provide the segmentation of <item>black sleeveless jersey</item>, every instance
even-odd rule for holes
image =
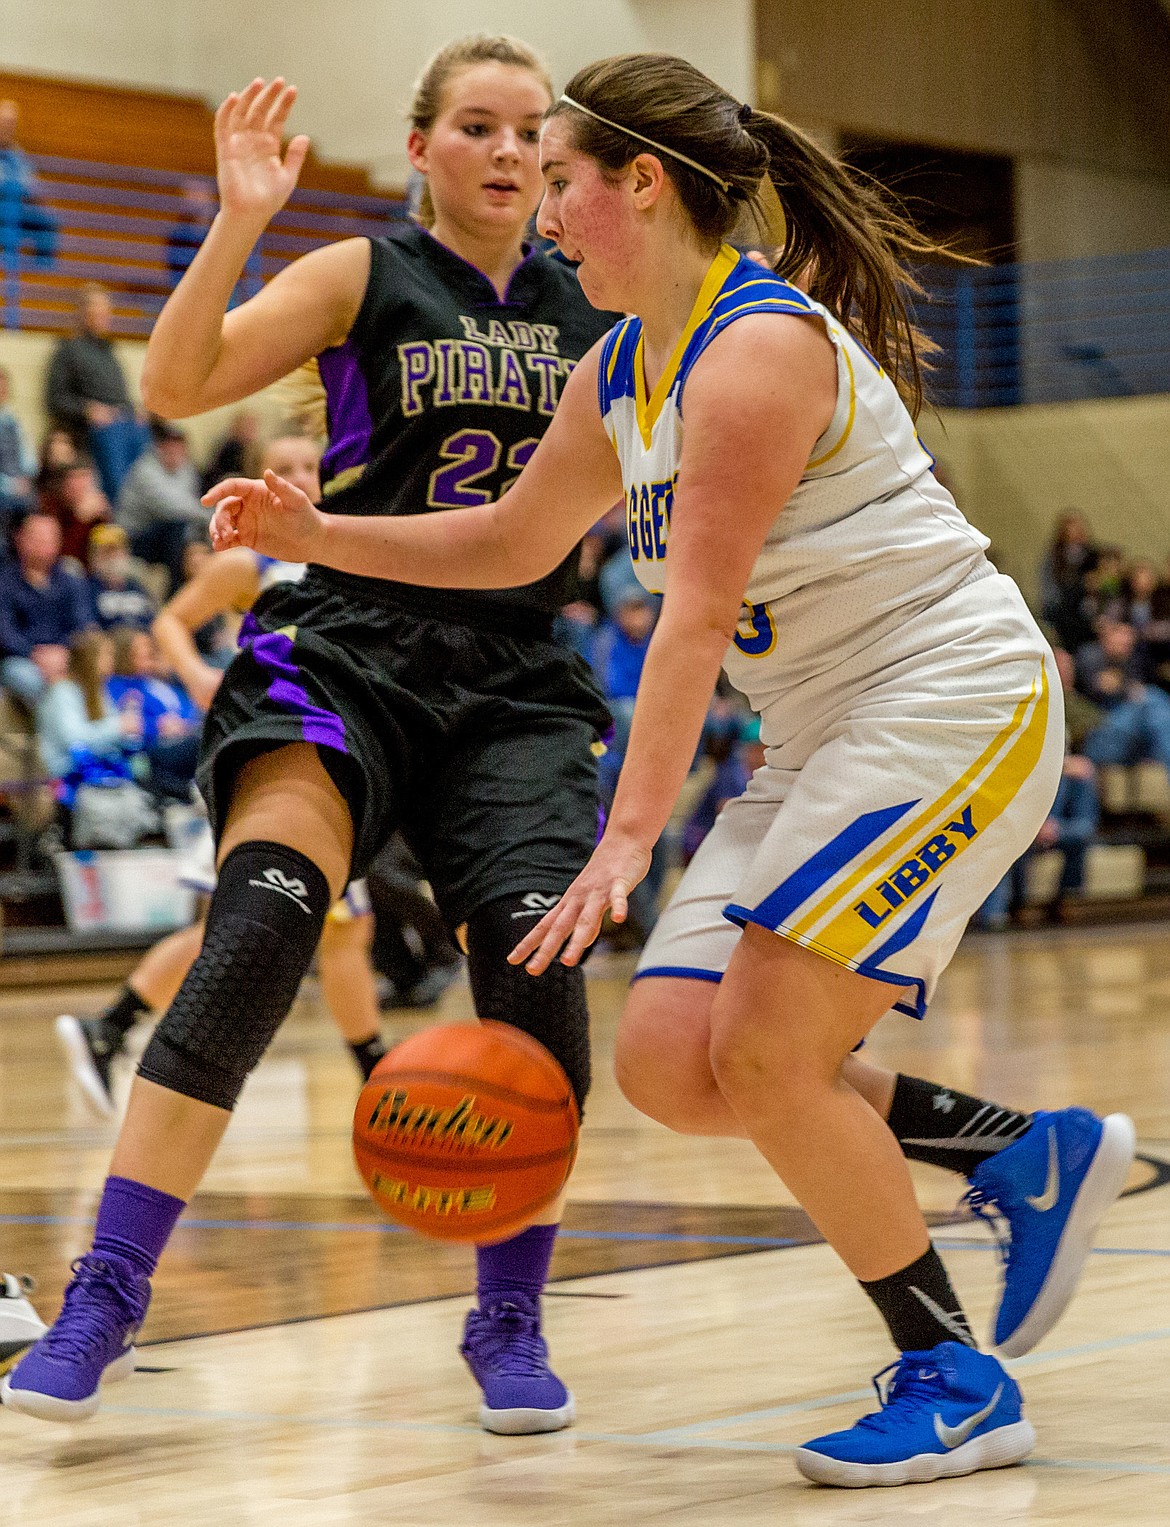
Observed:
[[[329,445],[322,462],[323,508],[338,514],[384,515],[456,510],[493,501],[513,482],[547,427],[571,368],[617,319],[590,306],[571,267],[532,250],[514,272],[502,302],[488,277],[416,225],[408,224],[385,237],[371,239],[371,271],[362,305],[346,342],[316,357],[326,397]],[[469,624],[540,628],[569,597],[576,552],[538,583],[503,591],[429,589],[315,568],[313,574],[366,600],[386,601]]]

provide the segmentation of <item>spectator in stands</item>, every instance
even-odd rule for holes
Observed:
[[[77,446],[87,449],[96,463],[104,492],[111,502],[116,502],[123,480],[146,443],[146,433],[135,412],[124,371],[112,343],[113,307],[109,292],[97,283],[84,286],[79,300],[77,332],[60,342],[51,358],[46,385],[46,409],[52,419],[69,429]]]
[[[233,417],[228,431],[208,463],[202,476],[202,487],[204,492],[227,477],[238,476],[252,477],[260,475],[260,460],[261,450],[260,437],[261,423],[258,413],[249,409],[241,409]]]
[[[42,444],[38,477],[43,478],[56,469],[72,465],[80,459],[81,455],[69,430],[62,426],[54,426],[49,429]]]
[[[148,632],[156,612],[154,601],[140,582],[132,576],[132,564],[127,533],[121,526],[114,524],[99,524],[92,529],[89,540],[90,594],[98,625],[103,631],[125,627]]]
[[[2,542],[10,519],[15,514],[22,514],[32,508],[35,501],[33,479],[36,472],[36,463],[18,419],[10,407],[10,373],[6,367],[0,365],[0,542]]]
[[[1097,766],[1132,763],[1153,758],[1170,772],[1170,696],[1148,682],[1134,626],[1104,617],[1098,622],[1098,640],[1082,648],[1076,656],[1076,679],[1078,691],[1101,709],[1103,717],[1084,740],[1084,754]]]
[[[1096,630],[1098,622],[1102,617],[1114,622],[1126,620],[1127,595],[1126,590],[1127,560],[1125,551],[1119,546],[1103,546],[1098,548],[1096,564],[1084,575],[1085,597],[1084,609]]]
[[[1123,577],[1121,618],[1133,626],[1141,639],[1145,638],[1154,618],[1154,598],[1158,585],[1158,576],[1154,564],[1148,559],[1139,558],[1130,563]]]
[[[117,710],[108,686],[113,670],[113,651],[109,637],[93,628],[75,635],[70,644],[64,672],[45,688],[37,706],[37,735],[43,763],[50,774],[61,779],[74,769],[82,752],[102,760],[119,761],[136,748],[141,729],[138,716]]]
[[[127,476],[118,503],[118,520],[128,532],[133,553],[147,562],[166,565],[169,577],[168,598],[183,582],[183,556],[191,532],[206,533],[210,513],[201,505],[199,475],[190,459],[185,433],[172,424],[159,420],[151,424],[152,444],[136,461]]]
[[[31,708],[36,706],[46,686],[66,675],[70,643],[77,634],[95,622],[86,581],[63,569],[60,560],[61,530],[55,517],[34,511],[25,516],[12,535],[15,559],[0,569],[0,681]]]
[[[1097,564],[1097,551],[1085,520],[1076,511],[1068,511],[1058,519],[1051,544],[1040,568],[1040,587],[1042,615],[1057,631],[1061,641],[1070,650],[1074,651],[1093,637],[1091,617],[1085,610],[1086,576]]]
[[[193,260],[214,220],[217,203],[209,182],[200,177],[189,177],[183,180],[181,188],[181,208],[177,222],[168,230],[166,242],[166,263],[172,278],[172,286],[176,285]]]
[[[184,689],[172,677],[162,674],[158,648],[150,632],[123,628],[114,633],[113,675],[109,684],[111,698],[120,711],[137,717],[141,746],[150,766],[148,785],[156,795],[181,800],[190,800],[203,716]]]
[[[46,267],[52,264],[57,245],[58,229],[57,219],[42,203],[42,192],[28,156],[15,144],[19,118],[19,105],[11,99],[0,100],[0,258],[7,263],[27,245],[31,245],[36,263]]]
[[[681,848],[683,863],[688,864],[711,829],[723,806],[745,790],[753,773],[764,761],[759,718],[723,701],[715,700],[704,733],[704,751],[715,767],[709,784],[688,818],[683,831]]]
[[[72,464],[51,470],[38,481],[39,505],[42,512],[54,514],[61,526],[62,536],[61,556],[73,559],[82,567],[88,566],[89,538],[94,525],[112,520],[113,514],[109,501],[99,485],[92,461],[80,455]]]
[[[1082,752],[1085,741],[1101,718],[1101,711],[1075,689],[1075,664],[1069,652],[1056,647],[1054,653],[1064,692],[1066,725],[1066,756],[1056,799],[1032,846],[1019,858],[982,907],[978,920],[981,926],[994,930],[1020,918],[1026,903],[1028,867],[1038,852],[1056,848],[1062,855],[1061,871],[1054,898],[1043,908],[1046,921],[1066,924],[1070,919],[1070,900],[1083,893],[1087,852],[1098,831],[1100,811],[1096,769],[1091,759]]]

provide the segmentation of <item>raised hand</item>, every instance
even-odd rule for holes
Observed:
[[[557,903],[507,956],[510,964],[523,964],[530,975],[542,975],[560,951],[561,963],[573,967],[598,935],[607,907],[616,923],[626,920],[628,893],[645,877],[651,863],[651,847],[607,829],[587,865]]]
[[[298,91],[280,77],[270,82],[257,78],[242,91],[227,96],[215,115],[215,137],[220,204],[224,214],[265,225],[286,202],[296,184],[310,144],[305,135],[293,137],[282,157],[283,131]]]
[[[229,478],[215,485],[202,499],[203,504],[216,508],[209,528],[216,551],[242,545],[279,560],[297,563],[313,562],[321,543],[327,519],[303,492],[269,470],[262,479]]]

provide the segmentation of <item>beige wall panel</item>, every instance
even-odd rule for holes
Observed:
[[[813,0],[759,0],[757,15],[758,53],[774,106],[795,118],[883,136],[1011,155],[1047,153],[1107,169],[1166,173],[1170,165],[1170,97],[1164,85],[1170,61],[1170,30],[1157,15],[1144,30],[1133,17],[1138,6],[1088,7],[1080,0],[885,0],[836,0],[830,7]]]
[[[1036,260],[1087,256],[1170,246],[1170,179],[1113,174],[1049,160],[1019,160],[1016,167],[1016,222],[1019,259]]]
[[[755,80],[753,0],[722,0],[716,13],[705,0],[592,0],[584,7],[573,0],[497,0],[486,10],[480,0],[258,0],[59,0],[0,0],[0,67],[201,93],[212,103],[256,74],[283,73],[301,87],[294,126],[310,134],[322,158],[367,164],[376,178],[388,185],[402,185],[406,174],[404,115],[420,65],[442,44],[464,33],[490,29],[522,36],[546,56],[558,86],[584,63],[616,52],[652,50],[682,52],[737,95],[750,94]]]
[[[1001,410],[945,411],[938,417],[925,414],[919,426],[966,515],[990,537],[1003,569],[1017,580],[1029,598],[1035,598],[1037,569],[1057,514],[1072,507],[1084,512],[1099,540],[1119,544],[1131,553],[1166,562],[1170,549],[1170,397],[1160,396]]]

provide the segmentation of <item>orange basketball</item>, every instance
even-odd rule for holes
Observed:
[[[468,1242],[501,1240],[518,1231],[562,1190],[577,1150],[578,1114],[570,1083],[558,1061],[534,1039],[507,1024],[489,1021],[453,1023],[430,1028],[400,1043],[379,1062],[360,1094],[354,1117],[354,1152],[358,1169],[377,1205],[391,1218],[430,1237]]]

